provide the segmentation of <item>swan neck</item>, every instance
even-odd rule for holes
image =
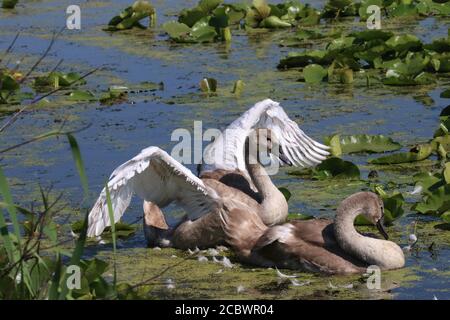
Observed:
[[[334,231],[336,239],[340,247],[346,252],[356,258],[370,265],[376,265],[383,269],[394,269],[404,267],[404,256],[400,247],[393,242],[377,239],[370,237],[364,236],[357,232],[354,226],[354,221],[356,217],[369,209],[369,204],[358,196],[354,195],[343,201],[338,208],[334,223]]]

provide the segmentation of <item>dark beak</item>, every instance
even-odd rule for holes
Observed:
[[[281,146],[279,148],[279,152],[278,156],[281,162],[286,165],[288,166],[292,166],[293,165],[292,163],[286,156],[283,152]]]
[[[378,230],[383,236],[387,241],[389,239],[389,237],[383,226],[383,219],[380,219],[376,224],[376,226]]]

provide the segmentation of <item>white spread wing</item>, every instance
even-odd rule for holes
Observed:
[[[309,167],[315,166],[325,160],[327,155],[329,155],[328,147],[314,140],[305,134],[299,127],[296,122],[292,121],[287,115],[281,106],[277,103],[270,100],[269,106],[264,111],[260,113],[260,118],[255,127],[270,129],[276,136],[285,156],[296,166]]]
[[[136,156],[115,169],[110,178],[108,184],[114,217],[114,223],[120,219],[129,205],[134,193],[146,201],[150,201],[162,208],[175,201],[184,208],[191,219],[201,216],[217,208],[218,204],[218,197],[214,190],[208,187],[188,169],[158,147],[149,147],[144,149]],[[104,187],[89,215],[88,236],[98,236],[103,232],[104,228],[111,225],[108,212],[106,192]]]
[[[278,102],[267,99],[257,103],[227,127],[227,128],[214,142],[206,147],[204,160],[206,165],[202,167],[202,171],[207,171],[217,169],[235,170],[236,169],[246,172],[244,153],[245,140],[252,130],[260,128],[270,129],[275,134],[285,156],[296,166],[309,167],[314,166],[322,162],[329,154],[328,147],[314,140],[305,134],[294,121],[289,118]]]

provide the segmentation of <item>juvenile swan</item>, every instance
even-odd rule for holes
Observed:
[[[357,232],[353,225],[354,219],[361,213],[377,227],[387,240],[387,235],[382,226],[383,212],[383,203],[376,194],[369,192],[359,192],[345,199],[338,208],[334,221],[323,219],[300,221],[295,221],[272,227],[265,226],[259,217],[251,212],[245,212],[241,210],[221,211],[222,223],[227,241],[237,252],[242,260],[249,263],[262,266],[276,266],[282,268],[300,269],[308,271],[330,274],[364,273],[368,265],[376,265],[384,270],[402,268],[405,262],[403,253],[400,247],[394,242],[367,237]]]
[[[136,194],[145,201],[144,208],[158,212],[163,208],[174,202],[182,207],[186,212],[189,220],[194,220],[207,214],[219,210],[224,202],[229,201],[228,208],[258,207],[260,198],[253,196],[244,199],[236,196],[234,192],[242,192],[241,188],[228,181],[224,181],[225,176],[242,174],[247,180],[244,151],[245,142],[251,131],[259,129],[269,129],[279,143],[279,148],[284,154],[288,161],[295,165],[311,166],[321,162],[328,154],[327,147],[315,141],[302,132],[296,123],[290,119],[279,104],[271,100],[267,99],[256,104],[230,125],[227,131],[218,137],[205,151],[205,159],[209,165],[200,170],[200,178],[196,177],[191,171],[158,147],[149,147],[143,150],[136,156],[115,169],[108,182],[114,216],[114,223],[120,219],[129,205],[133,195]],[[106,200],[106,191],[104,188],[89,214],[88,236],[98,236],[103,232],[104,228],[111,225]],[[282,210],[276,210],[262,216],[267,216],[267,224],[272,225],[285,218],[286,213]],[[252,186],[252,180],[247,183]],[[247,190],[246,195],[252,193]],[[162,221],[155,221],[156,225]]]

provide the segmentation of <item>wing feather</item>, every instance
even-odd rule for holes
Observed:
[[[135,157],[116,168],[111,175],[108,184],[114,215],[114,222],[118,221],[123,215],[130,203],[133,195],[136,194],[143,199],[154,203],[162,208],[175,201],[185,209],[190,218],[194,219],[217,208],[219,199],[215,191],[208,187],[188,169],[158,147],[150,147],[143,150]],[[104,187],[89,215],[88,236],[98,236],[103,232],[104,228],[111,225],[107,206],[106,191]]]
[[[225,131],[214,142],[207,146],[204,159],[206,164],[202,168],[202,172],[216,170],[214,169],[234,170],[238,169],[243,172],[247,172],[245,164],[244,153],[245,139],[253,129],[262,128],[270,129],[276,136],[283,152],[287,157],[295,166],[312,167],[322,162],[329,154],[329,147],[322,144],[314,140],[304,133],[295,122],[290,119],[278,102],[267,99],[257,103],[229,125]]]

